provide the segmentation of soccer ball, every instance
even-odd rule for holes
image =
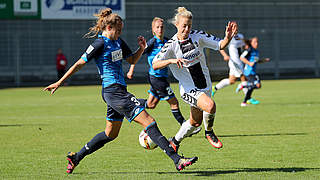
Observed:
[[[142,147],[146,149],[151,150],[155,149],[157,146],[151,139],[145,131],[146,130],[142,130],[139,136],[139,142]]]

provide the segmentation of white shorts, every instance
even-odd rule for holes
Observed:
[[[238,78],[241,77],[242,73],[243,75],[243,65],[239,65],[230,60],[229,59],[229,63],[228,63],[230,71],[229,69],[229,75],[232,75]]]
[[[190,90],[184,90],[186,89],[180,86],[180,94],[183,101],[192,106],[201,109],[197,106],[197,102],[200,97],[202,94],[206,94],[209,97],[211,97],[212,90],[212,86],[208,87],[204,89],[200,89],[194,88],[193,89],[187,88]]]

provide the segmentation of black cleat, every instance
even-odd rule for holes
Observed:
[[[75,168],[78,164],[79,162],[76,161],[76,157],[77,153],[71,152],[69,152],[67,156],[68,163],[67,167],[67,171],[65,171],[69,174],[71,174]]]
[[[179,171],[183,170],[184,168],[195,163],[198,159],[198,157],[194,157],[190,158],[181,157],[177,164],[174,165],[176,165],[176,169]]]

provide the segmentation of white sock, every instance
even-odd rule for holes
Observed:
[[[179,142],[181,142],[184,138],[188,136],[193,132],[196,127],[191,125],[190,122],[190,120],[188,120],[184,122],[175,136],[175,139]]]
[[[205,129],[205,131],[211,131],[213,129],[213,125],[215,116],[215,113],[213,114],[208,113],[204,111],[203,112],[203,122]]]
[[[220,81],[215,87],[217,90],[221,89],[229,85],[230,85],[230,83],[229,79],[224,79]]]
[[[241,90],[244,92],[245,95],[248,91],[248,88],[246,88],[245,87]],[[243,86],[247,86],[247,81],[242,81],[244,82],[241,82],[242,87]]]

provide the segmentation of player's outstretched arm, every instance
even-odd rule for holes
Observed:
[[[144,37],[143,36],[139,36],[138,39],[139,48],[138,49],[134,54],[126,59],[127,62],[131,64],[136,64],[142,55],[146,47],[146,41]]]
[[[133,77],[134,70],[135,66],[135,64],[131,64],[131,65],[127,74],[127,78],[130,79],[134,78]]]
[[[226,26],[225,35],[224,39],[221,41],[220,46],[220,50],[224,49],[229,44],[233,37],[237,34],[238,30],[238,26],[236,22],[228,22],[228,25]]]
[[[50,91],[52,95],[61,85],[61,84],[76,72],[82,68],[86,63],[83,59],[80,58],[64,75],[63,77],[56,82],[50,85],[43,89],[45,91]]]
[[[155,61],[154,59],[153,64],[153,69],[155,70],[163,68],[171,64],[177,64],[178,68],[182,68],[184,66],[182,65],[187,63],[187,60],[185,59],[169,59],[167,60],[157,60]]]
[[[225,61],[229,61],[230,58],[228,54],[223,50],[219,50],[220,54],[223,56],[224,60]]]
[[[249,65],[250,66],[254,66],[255,62],[251,62],[247,59],[244,57],[240,56],[240,60],[244,63]]]
[[[260,60],[256,63],[263,63],[271,61],[270,60],[270,58],[263,58],[259,59]]]

